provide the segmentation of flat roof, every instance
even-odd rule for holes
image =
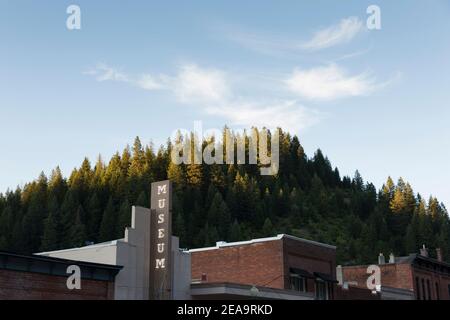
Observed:
[[[257,243],[282,240],[284,238],[309,244],[327,248],[332,249],[336,249],[336,246],[331,245],[318,242],[289,235],[285,234],[278,234],[277,236],[273,237],[259,238],[246,241],[230,242],[220,241],[216,243],[216,246],[212,247],[199,248],[193,249],[188,250],[188,252],[198,252],[211,250],[215,250],[220,248],[237,246],[248,245]]]
[[[0,269],[22,272],[29,272],[36,273],[59,276],[67,276],[67,267],[73,264],[81,268],[81,277],[85,279],[89,279],[105,281],[112,281],[117,274],[123,267],[121,266],[71,260],[67,259],[44,256],[36,255],[26,255],[3,251],[0,251]]]
[[[58,250],[43,252],[35,253],[35,255],[44,256],[49,254],[67,252],[77,251],[87,249],[97,248],[102,247],[113,246],[117,245],[117,242],[125,240],[123,239],[116,239],[118,240],[114,240],[95,244],[79,247],[66,249]]]
[[[314,300],[314,294],[310,293],[304,293],[291,290],[273,288],[225,282],[213,283],[210,282],[206,283],[192,283],[190,292],[192,296],[205,299],[229,299],[232,297],[236,297],[249,299],[296,300]]]
[[[423,256],[417,253],[414,253],[407,256],[395,257],[395,261],[394,263],[386,262],[380,266],[386,265],[405,264],[412,264],[416,259],[421,260],[423,260],[431,263],[438,264],[445,267],[450,267],[450,264],[444,261],[440,261],[436,259],[429,257]],[[352,265],[342,266],[342,268],[348,268],[346,269],[355,268],[365,268],[371,264],[365,264],[363,265]],[[378,263],[374,263],[375,265],[379,265]]]

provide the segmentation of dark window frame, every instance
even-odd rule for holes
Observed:
[[[416,296],[417,300],[421,300],[421,294],[420,290],[421,290],[420,286],[420,282],[419,277],[416,276]]]

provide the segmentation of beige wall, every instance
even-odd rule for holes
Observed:
[[[132,207],[132,216],[131,227],[125,229],[125,238],[105,243],[84,247],[58,251],[39,253],[43,255],[74,260],[124,266],[116,277],[115,286],[115,299],[122,300],[147,300],[149,296],[150,228],[150,209],[139,207]],[[189,299],[190,295],[189,291],[191,282],[190,257],[189,253],[179,251],[178,246],[178,238],[173,237],[172,243],[173,259],[173,271],[174,283],[173,291],[175,299]]]

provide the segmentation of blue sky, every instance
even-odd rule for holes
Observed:
[[[279,125],[298,135],[310,156],[320,147],[342,173],[352,175],[357,168],[365,178],[380,187],[390,174],[396,180],[400,175],[410,182],[416,191],[426,196],[433,194],[446,204],[450,205],[450,192],[446,182],[450,180],[450,129],[448,125],[450,92],[450,5],[448,1],[257,1],[16,1],[0,0],[0,150],[0,192],[32,180],[43,170],[48,173],[58,164],[67,175],[87,155],[93,162],[100,152],[106,160],[138,135],[146,142],[161,143],[178,128],[193,129],[194,120],[202,120],[204,128],[221,128],[226,124],[233,128]],[[66,27],[66,7],[76,3],[81,9],[81,30],[69,31]],[[367,7],[374,4],[381,8],[381,30],[367,30]]]

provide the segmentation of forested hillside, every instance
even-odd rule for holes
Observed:
[[[379,252],[401,255],[417,251],[423,243],[432,248],[442,247],[445,258],[449,258],[450,223],[446,208],[435,198],[423,198],[414,192],[410,184],[401,179],[395,183],[389,178],[379,191],[357,173],[352,177],[342,177],[319,149],[311,158],[307,157],[297,137],[281,132],[280,170],[277,176],[261,176],[257,165],[173,165],[170,160],[171,142],[155,151],[151,144],[143,146],[139,139],[105,163],[100,156],[94,164],[87,159],[75,170],[66,179],[57,167],[48,178],[43,173],[35,180],[16,190],[0,194],[0,250],[26,253],[80,246],[88,242],[100,242],[123,237],[124,227],[130,224],[131,205],[149,206],[150,183],[169,178],[175,183],[173,233],[181,237],[181,247],[191,248],[211,245],[220,240],[233,241],[286,233],[338,246],[338,263],[374,262]]]

